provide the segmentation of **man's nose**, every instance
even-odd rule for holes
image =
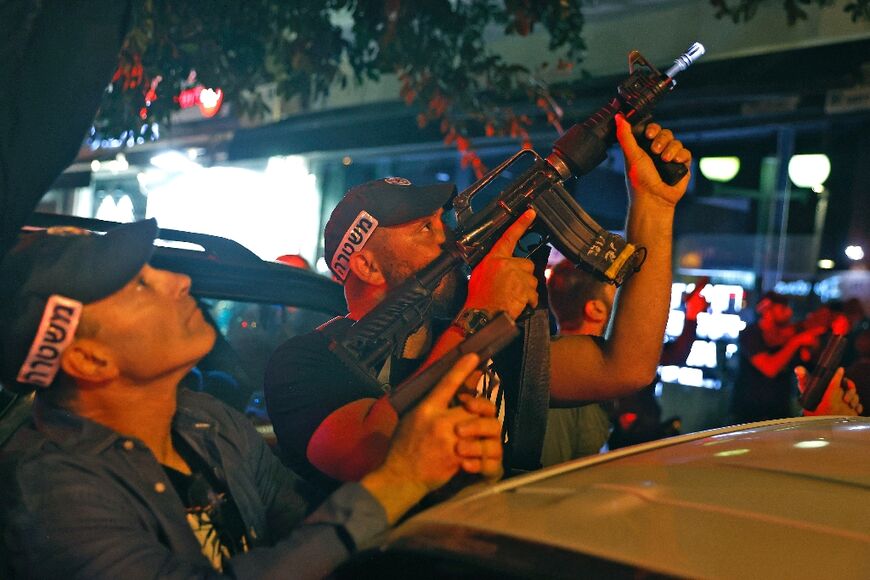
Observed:
[[[175,273],[174,275],[176,279],[176,295],[180,297],[189,295],[191,286],[191,280],[190,276],[183,274]]]
[[[190,293],[191,279],[188,275],[162,270],[156,270],[161,279],[161,283],[167,295],[178,298],[186,296]]]
[[[447,228],[442,220],[439,219],[435,221],[434,231],[436,236],[436,241],[439,245],[443,245],[448,239],[447,234]]]

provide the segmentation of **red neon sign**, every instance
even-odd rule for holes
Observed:
[[[204,117],[209,118],[213,117],[219,112],[223,98],[223,93],[221,89],[212,89],[201,86],[199,86],[182,91],[176,98],[180,108],[185,109],[198,106],[201,113]]]

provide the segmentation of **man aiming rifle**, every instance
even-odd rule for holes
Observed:
[[[318,439],[329,438],[336,443],[333,450],[323,446],[309,450],[309,441],[334,411],[358,399],[383,395],[378,385],[365,385],[330,352],[329,343],[384,300],[390,291],[439,256],[449,236],[441,219],[443,208],[451,199],[451,186],[418,187],[399,177],[371,182],[351,189],[335,209],[325,229],[326,253],[335,273],[343,277],[349,315],[312,334],[292,339],[277,349],[266,371],[266,398],[285,461],[306,477],[318,478],[325,485],[336,483],[323,478],[340,472],[338,464],[348,445],[343,433],[320,433]],[[620,396],[647,385],[654,377],[660,354],[669,301],[671,277],[671,243],[674,207],[687,189],[688,175],[671,187],[661,179],[650,156],[638,144],[629,124],[620,116],[616,118],[617,135],[625,157],[630,204],[625,233],[630,243],[647,248],[646,263],[620,288],[611,332],[604,340],[585,336],[567,336],[547,344],[549,395],[556,406]],[[418,367],[443,355],[499,311],[516,319],[526,308],[538,305],[538,283],[531,260],[513,257],[515,245],[535,219],[534,211],[525,212],[508,230],[474,269],[467,285],[458,272],[445,277],[435,291],[433,313],[454,321],[445,329],[430,320],[393,351],[385,364],[375,371],[381,384],[395,386]],[[691,153],[668,131],[650,123],[645,130],[653,156],[690,167]],[[479,390],[499,402],[505,401],[506,422],[510,422],[514,397],[510,389],[495,389],[495,382],[509,378],[488,372]],[[346,277],[334,268],[339,253],[345,253]],[[519,433],[508,433],[508,440],[519,438]]]

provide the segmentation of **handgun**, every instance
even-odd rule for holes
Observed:
[[[840,364],[848,342],[847,335],[849,326],[845,317],[838,317],[832,324],[832,334],[820,356],[816,366],[806,379],[806,386],[800,398],[801,406],[806,410],[812,412],[817,409],[831,380]]]

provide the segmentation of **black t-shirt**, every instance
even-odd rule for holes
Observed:
[[[304,478],[326,488],[335,487],[336,482],[327,478],[311,465],[306,456],[307,445],[314,432],[330,413],[347,404],[362,398],[377,398],[384,394],[383,390],[362,384],[329,349],[329,338],[321,332],[316,331],[307,334],[294,337],[285,342],[273,353],[265,371],[264,388],[268,412],[277,437],[283,462]],[[353,322],[344,318],[331,323],[348,328]]]
[[[787,417],[791,416],[791,399],[795,392],[795,384],[793,376],[793,364],[787,364],[773,379],[766,376],[753,365],[750,359],[761,352],[775,353],[782,348],[768,345],[764,340],[761,329],[755,324],[751,324],[741,333],[739,341],[740,351],[740,360],[739,371],[735,387],[733,406],[736,419],[740,421],[755,421]]]
[[[203,554],[217,571],[222,571],[225,561],[237,554],[247,551],[248,544],[245,532],[245,526],[240,513],[227,488],[226,484],[217,478],[204,460],[197,455],[180,437],[173,436],[173,445],[191,469],[190,476],[167,466],[162,466],[169,479],[179,496],[186,510],[188,522],[202,549]]]

